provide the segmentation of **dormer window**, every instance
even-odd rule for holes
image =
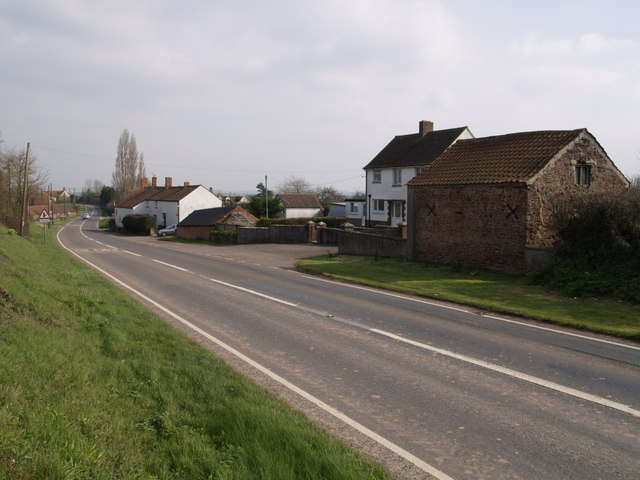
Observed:
[[[589,186],[591,183],[591,165],[587,164],[579,164],[575,166],[575,180],[577,185]]]

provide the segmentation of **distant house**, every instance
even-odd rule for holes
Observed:
[[[278,195],[284,208],[281,217],[288,218],[307,218],[322,215],[323,209],[317,197],[313,194],[288,194],[282,193]]]
[[[585,129],[565,131],[543,131],[527,132],[458,141],[426,170],[408,183],[408,258],[439,263],[455,262],[513,273],[526,273],[547,260],[550,249],[559,238],[551,223],[553,204],[582,191],[606,195],[626,189],[630,183],[614,164],[592,134]]]
[[[260,221],[254,216],[240,206],[229,206],[196,210],[178,224],[178,228],[176,234],[177,237],[188,239],[202,239],[209,240],[212,230],[235,226],[247,227],[254,226]]]
[[[209,190],[201,185],[191,185],[187,182],[182,186],[172,186],[172,177],[165,177],[165,187],[157,186],[157,180],[154,176],[150,187],[143,181],[140,189],[128,197],[117,203],[114,210],[115,223],[118,228],[124,227],[122,221],[125,216],[132,214],[146,214],[155,216],[157,226],[161,227],[178,223],[184,219],[194,210],[221,206],[222,201]]]
[[[345,199],[345,215],[347,220],[354,225],[359,226],[365,225],[366,221],[365,212],[366,204],[366,200],[363,198],[359,198],[355,199]]]
[[[366,209],[364,213],[365,221],[368,226],[379,225],[388,225],[395,226],[406,219],[407,183],[426,168],[448,148],[458,140],[472,138],[473,136],[467,127],[462,127],[437,131],[433,131],[433,122],[427,121],[419,121],[419,133],[395,136],[364,168],[366,175],[366,196],[367,200]]]

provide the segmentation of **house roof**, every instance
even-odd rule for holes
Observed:
[[[164,187],[148,187],[138,190],[128,197],[118,203],[115,207],[124,208],[132,208],[146,200],[161,201],[180,201],[195,190],[201,186],[199,185],[190,185],[188,186]]]
[[[527,182],[546,165],[565,147],[587,130],[585,128],[576,130],[523,132],[489,137],[461,140],[457,142],[424,171],[409,182],[409,186],[522,183]]]
[[[295,208],[309,208],[307,209],[315,208],[319,209],[322,208],[320,203],[314,194],[306,194],[282,193],[278,195],[284,207],[288,209]]]
[[[384,168],[418,166],[430,164],[448,148],[468,127],[459,127],[459,128],[431,131],[422,136],[418,133],[395,136],[363,169]]]
[[[223,220],[233,211],[240,208],[236,206],[230,206],[226,207],[220,207],[195,210],[183,220],[179,224],[180,227],[185,226],[211,226]]]

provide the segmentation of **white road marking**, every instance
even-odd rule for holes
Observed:
[[[503,367],[495,364],[456,353],[448,350],[442,349],[401,337],[397,335],[381,330],[372,328],[370,331],[416,347],[430,351],[462,361],[471,364],[494,371],[534,384],[579,398],[585,400],[611,408],[640,418],[640,411],[623,404],[590,394],[568,387],[536,377]]]
[[[96,270],[141,298],[214,343],[279,383],[348,425],[411,463],[439,480],[455,480],[441,471],[356,421],[270,370],[239,351],[188,321],[179,315],[160,304],[94,264],[85,259],[64,245],[60,239],[59,235],[63,228],[58,231],[58,241],[62,247]]]
[[[357,325],[350,322],[342,322],[354,325],[365,330],[424,349],[434,352],[513,377],[534,384],[617,410],[640,418],[640,411],[626,405],[555,383],[494,364],[456,353],[448,350],[442,349],[401,337],[392,333],[362,325]],[[232,288],[296,308],[301,308],[300,306],[275,297],[269,296],[256,291],[210,278],[168,263],[157,261],[162,264],[211,281]],[[350,287],[394,297],[437,306],[443,306],[439,304],[388,292],[383,292],[365,287],[349,285]],[[444,308],[470,313],[466,310],[454,307],[444,306]],[[329,317],[337,321],[341,321],[334,317]],[[319,279],[323,282],[328,280]]]
[[[561,335],[577,337],[595,342],[613,345],[618,347],[636,350],[640,350],[640,347],[636,346],[579,334],[542,326],[499,317],[493,315],[480,313],[475,313],[469,310],[461,308],[409,296],[363,286],[340,282],[340,286],[366,291],[377,294],[401,299],[424,304],[441,308],[480,316],[507,323],[516,324],[525,327],[547,331]],[[336,284],[337,282],[333,280],[310,275],[304,275],[306,278],[323,282]]]

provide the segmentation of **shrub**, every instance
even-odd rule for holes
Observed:
[[[229,230],[213,230],[210,235],[209,240],[210,242],[218,244],[237,244],[237,232]]]
[[[534,274],[533,282],[545,284],[558,289],[570,296],[610,296],[633,301],[640,302],[640,219],[640,189],[633,188],[621,195],[605,197],[601,196],[583,196],[574,198],[555,207],[554,221],[561,238],[555,257],[550,263]]]
[[[156,227],[156,221],[154,216],[150,215],[142,215],[132,214],[124,217],[122,222],[126,231],[134,233],[140,233],[149,234],[150,231]]]

